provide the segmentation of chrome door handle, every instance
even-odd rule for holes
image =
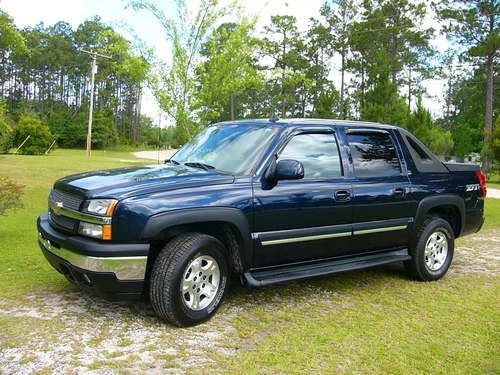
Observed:
[[[338,190],[340,191],[336,191],[334,195],[335,200],[340,201],[349,201],[351,198],[351,194],[349,191],[345,190]]]
[[[404,188],[397,188],[393,190],[393,194],[398,197],[404,197],[406,194],[406,189]]]

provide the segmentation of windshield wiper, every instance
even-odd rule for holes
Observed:
[[[216,168],[212,166],[204,163],[198,162],[186,162],[183,164],[190,167],[201,168],[199,169],[209,170],[214,169]]]
[[[175,165],[179,165],[180,163],[175,160],[171,159],[167,159],[166,161],[165,159],[165,164],[168,163],[174,164]]]

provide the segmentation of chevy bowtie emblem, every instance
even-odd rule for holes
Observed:
[[[57,207],[59,208],[63,208],[63,202],[55,202]]]

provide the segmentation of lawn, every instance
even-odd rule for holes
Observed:
[[[497,172],[493,173],[492,173],[487,176],[487,183],[488,187],[499,189],[500,189],[500,174]]]
[[[85,170],[107,168],[155,162],[135,159],[129,152],[96,152],[89,161],[81,150],[57,150],[48,156],[0,156],[0,175],[7,175],[25,185],[24,208],[0,218],[0,347],[0,373],[77,373],[93,371],[97,373],[183,372],[194,373],[380,373],[408,374],[415,373],[500,373],[499,352],[500,305],[499,300],[500,200],[487,199],[487,220],[483,232],[458,240],[454,263],[448,275],[439,282],[425,283],[410,281],[399,264],[287,284],[249,290],[234,283],[220,311],[210,322],[196,328],[176,329],[156,319],[148,302],[124,303],[111,302],[79,291],[48,266],[36,245],[35,218],[46,210],[48,192],[53,181],[59,177]]]

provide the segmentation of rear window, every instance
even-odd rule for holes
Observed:
[[[395,176],[401,174],[401,167],[393,141],[388,133],[356,132],[347,135],[349,145],[353,161],[354,169],[356,177],[363,178],[374,177]]]

